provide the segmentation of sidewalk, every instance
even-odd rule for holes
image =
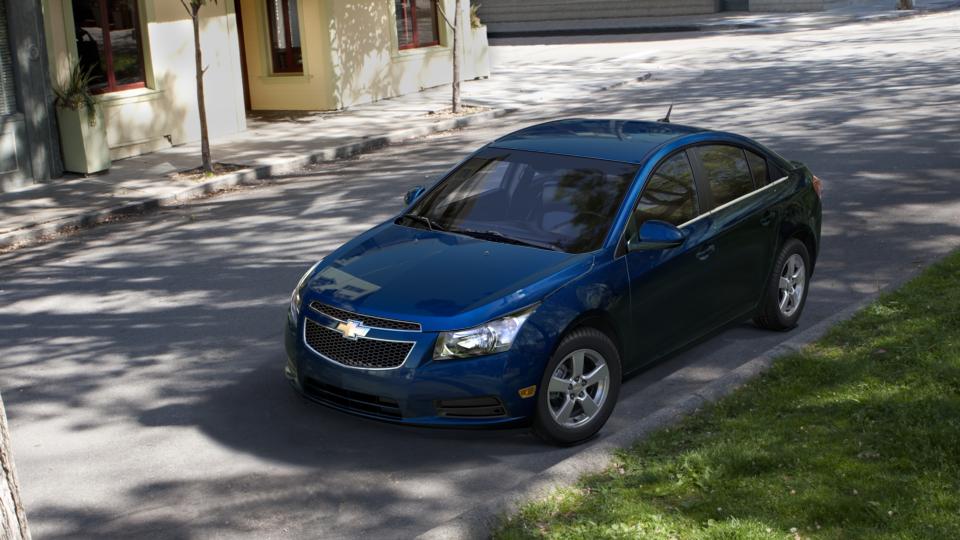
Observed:
[[[562,108],[583,101],[584,97],[629,81],[644,80],[656,72],[656,79],[690,76],[685,65],[665,67],[645,57],[657,53],[648,49],[625,53],[623,46],[604,52],[586,44],[577,52],[546,47],[493,47],[494,73],[491,79],[464,82],[465,103],[489,107],[489,111],[454,119],[440,119],[428,113],[449,107],[449,86],[336,112],[262,113],[249,118],[247,132],[211,141],[214,161],[245,166],[243,170],[205,181],[171,178],[170,173],[199,166],[199,144],[189,144],[114,162],[108,173],[84,178],[62,178],[14,192],[0,194],[0,251],[32,243],[124,214],[139,213],[245,183],[255,182],[317,162],[340,159],[391,144],[441,131],[477,125],[520,111],[511,118],[512,123],[539,121],[546,103]],[[700,17],[700,24],[707,25],[722,20],[741,25],[764,21],[766,31],[874,20],[957,7],[957,0],[917,0],[918,11],[904,12],[880,8],[894,4],[895,0],[833,1],[825,12],[797,14],[746,14]]]
[[[511,112],[505,108],[492,109],[463,117],[439,119],[429,113],[449,107],[449,89],[439,88],[400,98],[387,100],[338,112],[317,112],[255,113],[248,117],[248,129],[242,133],[211,141],[214,161],[244,166],[242,170],[201,181],[172,177],[173,173],[200,166],[199,143],[187,144],[135,157],[114,161],[110,171],[87,177],[68,176],[12,192],[0,193],[0,250],[31,243],[71,230],[111,219],[120,215],[138,213],[245,183],[253,182],[300,168],[311,163],[341,159],[408,139],[485,122]]]

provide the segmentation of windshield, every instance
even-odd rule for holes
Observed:
[[[465,162],[418,202],[400,222],[408,226],[437,229],[501,242],[522,244],[574,253],[582,253],[599,249],[609,230],[612,221],[638,168],[634,165],[608,161],[511,150],[487,149]]]

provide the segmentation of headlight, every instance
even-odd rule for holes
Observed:
[[[441,360],[470,357],[493,354],[509,350],[525,321],[535,310],[537,306],[532,306],[521,311],[470,329],[441,333],[437,341],[434,352],[434,359]]]
[[[301,277],[293,291],[291,296],[289,312],[292,319],[297,319],[299,315],[301,302],[302,302],[302,292],[309,278],[322,261],[322,259],[316,263]]]

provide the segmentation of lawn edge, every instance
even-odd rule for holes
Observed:
[[[899,287],[922,272],[925,268],[917,269],[795,335],[789,339],[756,356],[740,366],[688,395],[678,403],[661,408],[611,436],[557,463],[536,476],[532,481],[524,483],[519,489],[477,506],[418,536],[416,540],[472,539],[488,538],[495,529],[503,523],[504,517],[516,513],[523,504],[542,498],[558,489],[574,485],[582,476],[602,472],[611,464],[616,451],[629,446],[656,430],[674,425],[704,406],[730,394],[771,367],[778,359],[795,352],[823,337],[833,326],[851,318],[883,294]],[[683,368],[669,377],[683,376],[684,371],[691,368]]]

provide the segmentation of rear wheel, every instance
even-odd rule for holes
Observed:
[[[603,427],[615,406],[619,391],[621,378],[620,358],[615,345],[604,333],[592,328],[580,328],[566,335],[548,363],[541,381],[533,427],[536,434],[547,442],[560,445],[572,445],[590,438]]]
[[[804,307],[808,289],[810,261],[808,250],[802,241],[794,238],[787,241],[781,250],[774,265],[774,270],[767,285],[758,315],[753,319],[759,327],[774,330],[787,330],[796,326]]]

